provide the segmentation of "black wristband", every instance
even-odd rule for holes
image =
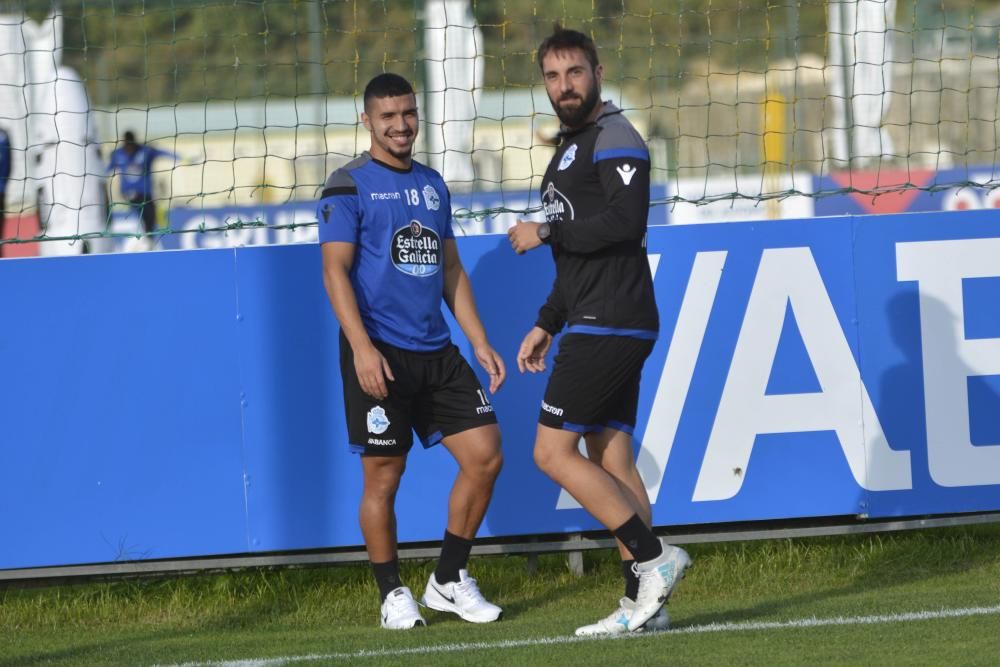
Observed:
[[[537,229],[537,234],[540,241],[544,244],[550,243],[551,232],[551,228],[550,224],[546,222],[539,225]]]

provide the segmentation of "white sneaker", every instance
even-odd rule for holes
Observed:
[[[669,630],[671,621],[665,605],[660,610],[643,625],[638,628],[635,632],[659,632]]]
[[[438,583],[433,572],[430,577],[421,603],[429,608],[439,611],[455,613],[464,620],[475,623],[486,623],[498,620],[502,614],[502,609],[486,600],[479,589],[476,580],[468,575],[467,570],[463,569],[459,571],[460,581],[443,584]]]
[[[619,608],[610,615],[594,624],[576,628],[575,635],[580,636],[615,635],[627,633],[629,620],[633,613],[636,603],[624,596],[620,601]],[[667,630],[670,624],[669,616],[665,607],[661,607],[646,623],[638,628],[635,632],[653,632]]]
[[[684,577],[685,571],[691,564],[691,560],[687,552],[680,548],[668,544],[661,538],[662,554],[654,560],[633,564],[633,570],[639,578],[639,588],[633,613],[628,622],[628,631],[634,631],[646,623],[667,601],[677,583]]]
[[[426,622],[421,615],[409,588],[402,586],[391,591],[381,606],[381,627],[388,629],[410,629],[418,625],[426,626]]]

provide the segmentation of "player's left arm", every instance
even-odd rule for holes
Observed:
[[[169,158],[178,162],[182,161],[182,157],[172,151],[152,146],[146,146],[151,152],[151,159],[162,158]]]
[[[490,392],[495,393],[504,382],[506,375],[505,367],[502,359],[489,343],[484,327],[479,316],[471,286],[471,282],[462,265],[454,238],[444,238],[444,285],[443,298],[473,348],[477,360],[490,376]]]
[[[550,243],[563,251],[580,254],[590,254],[625,241],[640,241],[646,233],[650,194],[650,163],[647,156],[645,160],[634,157],[612,157],[601,159],[595,164],[608,206],[600,213],[565,223],[552,224],[550,228]]]

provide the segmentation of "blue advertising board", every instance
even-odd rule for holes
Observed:
[[[812,193],[815,198],[814,213],[818,216],[859,215],[868,214],[883,215],[907,212],[962,211],[1000,208],[1000,190],[996,189],[998,175],[996,166],[983,165],[948,169],[883,169],[863,171],[843,171],[812,178]]]
[[[637,459],[659,526],[831,516],[890,517],[1000,510],[1000,225],[992,211],[651,227],[647,244],[663,329],[644,371],[635,441]],[[337,326],[322,287],[318,246],[296,245],[0,261],[0,298],[0,347],[6,361],[0,387],[0,506],[18,509],[1,517],[0,569],[353,546],[362,544],[355,513],[360,487],[359,463],[347,449],[336,347]],[[502,235],[459,238],[457,242],[491,341],[507,362],[510,377],[493,400],[503,433],[505,464],[480,536],[513,536],[590,530],[600,526],[534,466],[530,452],[546,376],[517,373],[513,356],[553,281],[552,261],[544,249],[516,257]],[[457,467],[442,447],[412,452],[396,505],[401,542],[437,540],[443,535],[449,486]],[[455,342],[468,354],[466,341],[452,320]]]
[[[236,206],[205,208],[175,207],[168,211],[169,233],[162,236],[158,246],[163,249],[183,249],[237,247],[256,245],[318,242],[316,203],[312,201],[294,201],[289,203],[254,206]],[[517,189],[509,191],[477,191],[452,193],[455,235],[461,237],[485,234],[503,234],[519,218],[538,219],[539,197],[536,191]],[[665,206],[650,207],[648,225],[667,225],[667,210]],[[662,200],[666,195],[666,186],[655,183],[651,189],[652,200]],[[137,217],[130,228],[122,224],[121,230],[135,231],[138,227]],[[199,232],[206,230],[225,230],[225,232],[207,234]]]

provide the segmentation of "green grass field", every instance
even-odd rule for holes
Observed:
[[[564,555],[541,556],[536,573],[529,575],[524,556],[476,558],[470,566],[486,595],[505,607],[505,619],[482,627],[425,609],[429,627],[401,633],[377,628],[378,596],[366,567],[358,565],[315,568],[250,570],[164,579],[0,589],[0,665],[162,665],[224,662],[249,667],[294,664],[531,664],[574,665],[607,664],[817,664],[993,665],[1000,659],[1000,524],[891,534],[746,542],[689,546],[695,565],[670,601],[673,631],[613,640],[576,640],[572,630],[610,612],[621,593],[619,566],[612,551],[585,553],[586,574],[580,578],[569,573]],[[403,580],[418,593],[433,567],[432,561],[405,562]],[[915,612],[932,612],[925,619],[905,615]]]

